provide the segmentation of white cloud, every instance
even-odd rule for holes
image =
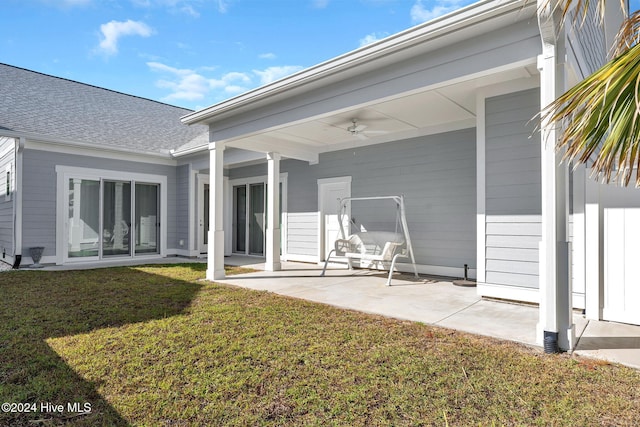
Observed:
[[[227,94],[234,94],[246,91],[251,83],[251,78],[247,74],[238,72],[227,73],[219,78],[207,78],[195,70],[175,68],[158,62],[147,62],[147,66],[153,71],[166,74],[167,78],[160,79],[156,83],[157,87],[168,89],[172,92],[162,100],[167,101],[183,100],[188,101],[202,100],[213,90],[221,90]],[[211,67],[203,67],[202,71],[212,71]]]
[[[180,11],[186,14],[196,18],[200,17],[200,13],[194,9],[191,5],[185,5],[180,8]]]
[[[298,66],[292,66],[270,67],[264,70],[254,70],[250,72],[242,72],[234,71],[225,73],[215,77],[209,77],[205,75],[216,71],[216,67],[201,67],[197,69],[177,68],[158,62],[147,62],[147,66],[154,72],[162,74],[161,78],[156,81],[156,86],[171,92],[161,100],[166,102],[181,101],[208,101],[212,103],[245,92],[259,85],[263,85],[302,69]]]
[[[465,5],[469,4],[472,0],[437,0],[432,3],[430,1],[430,6],[425,6],[424,0],[416,0],[410,11],[410,15],[413,23],[420,23],[428,21],[453,11]]]
[[[263,85],[270,83],[284,77],[292,74],[303,69],[303,67],[299,66],[276,66],[272,67],[269,67],[264,70],[252,70],[260,79],[260,84]]]
[[[81,6],[85,6],[91,4],[94,0],[40,0],[41,3],[55,7],[67,8]]]
[[[129,0],[135,6],[146,8],[166,8],[173,13],[182,13],[190,16],[196,18],[200,17],[199,8],[211,0]],[[222,13],[226,12],[229,0],[215,0],[218,10]]]
[[[168,66],[164,64],[156,62],[146,62],[152,71],[169,74],[170,79],[161,79],[156,82],[156,85],[161,88],[169,89],[172,93],[163,99],[167,101],[176,100],[185,100],[190,101],[202,99],[209,90],[209,84],[206,78],[189,69],[180,69]]]
[[[315,8],[322,9],[326,8],[328,6],[329,0],[313,0],[313,5]]]
[[[153,30],[143,22],[139,21],[126,20],[128,21],[111,21],[100,26],[100,30],[102,34],[102,39],[99,44],[99,49],[108,55],[112,55],[118,53],[118,42],[121,37],[125,36],[136,35],[144,37],[148,37],[153,34]]]
[[[271,60],[276,58],[276,55],[273,53],[263,53],[265,54],[260,54],[259,57],[261,59],[267,59]]]
[[[386,33],[372,33],[367,35],[359,40],[359,46],[361,47],[375,42],[389,35]]]
[[[227,0],[217,0],[218,7],[218,11],[221,13],[225,13],[228,11],[229,3]]]

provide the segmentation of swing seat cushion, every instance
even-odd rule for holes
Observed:
[[[391,261],[393,257],[396,253],[404,248],[405,244],[405,240],[403,235],[399,233],[379,231],[371,231],[367,232],[359,232],[351,235],[346,239],[338,239],[335,243],[335,248],[337,256],[344,256],[348,258],[355,258],[364,260],[379,261]]]

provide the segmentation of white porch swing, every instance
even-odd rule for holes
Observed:
[[[325,275],[327,266],[332,255],[347,258],[348,268],[352,270],[352,260],[357,259],[361,261],[369,262],[377,268],[381,267],[386,270],[385,265],[390,263],[388,277],[386,285],[390,287],[392,275],[398,258],[404,258],[411,261],[416,279],[418,275],[405,214],[404,195],[398,196],[356,197],[348,197],[339,200],[338,215],[338,220],[340,228],[340,238],[335,241],[334,249],[331,250],[325,261],[321,276]],[[395,231],[385,231],[363,230],[361,226],[360,231],[347,235],[344,218],[347,213],[347,208],[352,201],[370,201],[372,200],[392,200],[396,206]],[[356,223],[349,217],[349,228]]]

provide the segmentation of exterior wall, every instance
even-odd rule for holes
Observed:
[[[0,137],[0,261],[13,262],[14,238],[14,224],[15,182],[16,165],[15,167],[15,140],[12,138]],[[10,170],[10,193],[6,194],[7,184],[7,170]]]
[[[317,257],[320,249],[318,240],[319,232],[319,216],[318,212],[291,212],[287,214],[287,249],[289,254],[301,255],[305,257]]]
[[[29,256],[29,247],[38,246],[44,246],[43,262],[49,262],[46,257],[56,256],[56,165],[90,168],[136,173],[143,173],[167,176],[167,193],[168,205],[167,218],[159,220],[167,226],[167,248],[172,249],[176,247],[176,192],[176,167],[117,160],[95,157],[71,155],[25,148],[23,158],[23,256]]]
[[[286,160],[281,163],[281,172],[288,172],[288,250],[290,254],[318,256],[318,179],[345,176],[352,176],[351,193],[355,197],[405,194],[407,220],[417,263],[426,266],[446,267],[461,275],[464,263],[475,269],[476,232],[475,215],[476,210],[475,129],[464,130],[321,154],[319,163],[314,166],[302,161]],[[389,229],[395,226],[395,211],[379,215],[372,209],[354,204],[351,213],[359,223],[372,224],[378,229]],[[230,180],[266,174],[266,164],[230,170]]]
[[[486,99],[486,279],[486,283],[490,284],[538,289],[539,283],[538,276],[539,254],[538,248],[541,237],[541,176],[540,137],[531,120],[540,110],[538,89],[533,89]]]
[[[569,42],[567,46],[575,58],[576,64],[583,78],[590,75],[601,67],[605,63],[608,46],[607,45],[604,30],[599,22],[600,18],[596,9],[596,2],[592,2],[589,6],[587,11],[587,15],[583,18],[579,16],[576,23],[570,25],[570,29],[567,36]],[[568,22],[573,22],[575,12],[572,12]]]
[[[182,250],[187,250],[190,246],[189,219],[189,213],[190,199],[189,195],[190,189],[190,180],[191,170],[189,165],[181,165],[176,168],[176,184],[175,215],[176,219],[175,226],[175,246],[169,246]],[[182,245],[179,244],[182,240]]]

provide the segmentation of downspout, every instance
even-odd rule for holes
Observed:
[[[572,350],[575,343],[575,330],[572,317],[572,303],[570,270],[570,244],[568,240],[568,168],[561,163],[562,153],[556,151],[556,143],[558,139],[558,131],[555,125],[542,116],[540,125],[541,133],[541,201],[542,237],[540,245],[539,283],[540,293],[538,336],[539,343],[543,344],[545,352],[554,353],[560,350]],[[542,53],[538,58],[538,68],[540,72],[540,100],[542,110],[565,91],[565,45],[563,24],[555,1],[538,0],[538,21],[542,43]]]
[[[15,153],[14,157],[15,161],[14,182],[14,189],[13,218],[14,222],[13,226],[14,236],[14,244],[13,253],[14,259],[13,268],[18,269],[21,263],[22,251],[22,198],[23,194],[22,187],[22,175],[23,155],[25,144],[25,137],[20,137],[16,138],[15,147]]]

